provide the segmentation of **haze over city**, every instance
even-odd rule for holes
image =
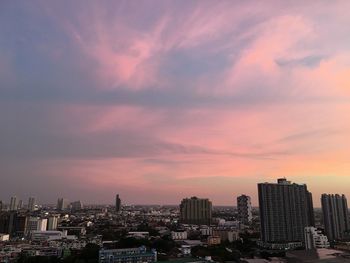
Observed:
[[[350,1],[299,1],[40,1],[1,1],[0,6],[0,200],[9,200],[10,196],[17,195],[26,201],[29,196],[34,196],[42,203],[56,203],[58,197],[65,197],[71,200],[82,200],[86,203],[113,203],[115,193],[119,193],[126,204],[178,204],[186,195],[210,198],[214,205],[232,205],[237,195],[244,194],[251,196],[253,205],[257,205],[257,183],[285,177],[292,181],[306,184],[313,195],[314,206],[319,207],[321,193],[343,193],[350,197],[350,137],[350,28]]]

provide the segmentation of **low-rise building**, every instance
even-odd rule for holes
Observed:
[[[149,232],[143,231],[130,231],[132,232],[128,232],[128,237],[138,238],[142,239],[147,238],[149,238]]]
[[[238,240],[239,236],[239,233],[236,231],[230,230],[232,229],[228,229],[216,228],[218,229],[213,229],[212,234],[214,236],[218,236],[220,237],[222,242],[226,242],[226,241],[230,242],[230,243],[235,241]]]
[[[210,236],[207,238],[207,242],[209,246],[213,245],[217,245],[221,244],[221,238],[218,236]]]
[[[207,227],[201,227],[200,230],[202,236],[208,236],[212,235],[212,228],[210,227],[205,226]]]
[[[304,233],[305,239],[305,248],[308,250],[319,248],[328,248],[330,245],[327,236],[323,235],[321,231],[314,227],[305,227]]]
[[[84,236],[86,233],[86,229],[85,227],[77,226],[60,226],[56,228],[58,229],[56,230],[61,231],[66,231],[68,235]]]
[[[0,232],[0,242],[9,241],[10,237],[10,235],[8,234],[1,234]]]
[[[172,231],[171,234],[171,238],[174,240],[186,240],[188,235],[187,236],[187,231]]]
[[[59,231],[32,231],[30,234],[30,239],[33,241],[41,241],[58,240],[63,238],[67,238],[67,237],[66,233]]]
[[[185,256],[191,255],[191,246],[187,245],[181,245],[181,249],[180,247],[181,253],[184,257]]]
[[[143,246],[138,248],[115,249],[101,249],[99,252],[99,263],[142,263],[146,262],[149,263],[156,262],[157,260],[157,254],[156,250],[147,251],[146,247]]]

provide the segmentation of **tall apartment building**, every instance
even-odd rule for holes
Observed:
[[[12,211],[16,211],[18,206],[17,199],[17,198],[18,197],[15,196],[11,197],[11,198],[9,210]]]
[[[12,211],[10,212],[4,212],[0,213],[0,233],[4,233],[9,234],[12,236],[20,236],[18,237],[24,236],[25,233],[27,228],[27,222],[28,218],[26,215],[22,215]]]
[[[115,208],[116,212],[122,211],[121,210],[121,198],[120,200],[119,194],[116,195],[115,204]]]
[[[35,209],[36,201],[34,197],[29,197],[28,204],[28,210],[30,211],[34,211]]]
[[[183,199],[180,205],[180,219],[181,223],[190,224],[197,224],[210,225],[212,220],[212,205],[211,201],[208,200],[210,199],[205,199],[194,197],[190,197],[192,198],[187,198]]]
[[[342,239],[344,237],[344,233],[349,229],[349,217],[347,201],[345,195],[340,196],[339,194],[322,194],[321,199],[324,223],[325,228],[325,232],[327,236],[330,241]]]
[[[246,225],[251,223],[252,221],[252,213],[251,198],[248,196],[246,195],[242,195],[237,197],[237,205],[238,215],[238,219],[241,223],[246,224]]]
[[[277,185],[276,183],[258,183],[259,205],[261,224],[261,233],[262,241],[268,243],[277,243],[300,242],[304,241],[304,228],[312,225],[312,220],[310,216],[313,210],[311,198],[311,194],[309,193],[305,184],[301,185],[293,183],[284,179],[278,179]]]

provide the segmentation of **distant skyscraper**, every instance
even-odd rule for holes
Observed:
[[[18,197],[14,196],[12,197],[11,198],[10,205],[10,209],[8,210],[13,211],[17,210],[17,206],[18,206],[17,202],[17,198]]]
[[[181,223],[190,224],[198,224],[209,225],[211,224],[212,216],[212,205],[211,201],[208,200],[210,199],[203,199],[195,197],[193,197],[189,198],[183,199],[180,205],[180,219]]]
[[[83,205],[81,201],[79,200],[71,203],[71,207],[73,211],[77,211],[83,209]]]
[[[327,236],[330,241],[342,239],[344,236],[345,231],[349,230],[349,216],[346,196],[344,195],[341,196],[337,194],[333,195],[334,194],[322,194],[321,199],[324,222],[325,230]]]
[[[63,198],[59,198],[57,202],[57,209],[58,211],[62,211],[67,210],[68,206],[68,202],[67,200]]]
[[[252,212],[251,199],[249,196],[245,195],[240,195],[242,196],[237,197],[237,201],[238,219],[239,221],[244,224],[250,224],[252,221]]]
[[[23,200],[19,200],[17,208],[20,209],[24,208],[23,207]]]
[[[301,185],[293,183],[293,184],[285,179],[278,179],[278,183],[262,183],[258,184],[259,202],[259,206],[261,222],[261,234],[263,242],[272,243],[299,242],[304,242],[304,229],[312,224],[310,217],[311,211],[313,208],[310,203],[310,195],[305,184]]]
[[[115,208],[116,212],[122,211],[121,210],[121,198],[120,200],[119,194],[116,195],[115,204]]]
[[[35,209],[36,201],[34,197],[29,197],[28,204],[28,210],[30,211],[34,211]]]

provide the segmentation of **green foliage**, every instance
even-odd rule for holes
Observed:
[[[169,253],[172,249],[176,247],[176,243],[174,241],[170,240],[161,239],[157,239],[152,243],[151,247],[155,249],[159,252]]]
[[[147,224],[148,223],[143,223],[138,226],[137,231],[149,232],[149,235],[152,236],[159,236],[159,232],[152,227]]]
[[[147,239],[138,239],[131,237],[126,237],[126,238],[119,239],[121,240],[117,243],[117,248],[134,248],[142,246],[150,247],[151,246],[151,242]]]
[[[104,231],[103,229],[101,233],[102,235],[102,239],[105,240],[117,240],[122,237],[122,236],[126,234],[118,230],[106,229]]]

